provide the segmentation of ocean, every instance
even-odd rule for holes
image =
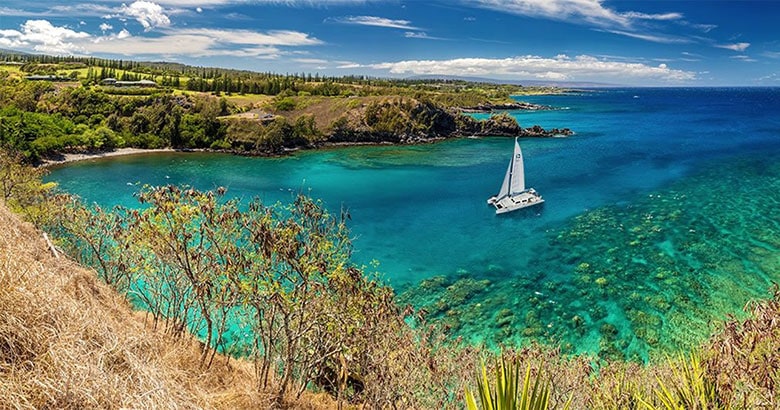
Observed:
[[[232,196],[286,202],[299,191],[321,199],[334,212],[344,207],[350,212],[355,262],[396,289],[400,303],[426,309],[428,320],[444,324],[449,334],[475,344],[519,346],[535,342],[560,346],[564,352],[646,361],[654,355],[689,349],[704,341],[730,314],[740,317],[747,301],[771,297],[771,284],[780,277],[780,88],[635,88],[587,90],[564,95],[524,96],[516,99],[552,106],[552,111],[509,111],[523,126],[568,127],[576,133],[568,138],[520,138],[525,161],[526,185],[534,188],[545,198],[545,204],[499,216],[484,201],[499,190],[514,143],[509,137],[465,138],[414,146],[349,147],[299,152],[283,158],[253,158],[211,153],[160,153],[76,162],[53,170],[47,179],[58,182],[61,189],[102,205],[139,206],[133,196],[140,184],[187,184],[204,190],[224,186]]]

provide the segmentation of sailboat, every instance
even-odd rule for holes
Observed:
[[[513,211],[519,209],[539,204],[544,202],[541,196],[532,188],[526,189],[525,184],[523,155],[516,137],[513,156],[509,163],[502,185],[498,194],[489,198],[486,202],[496,208],[496,214],[501,214]]]

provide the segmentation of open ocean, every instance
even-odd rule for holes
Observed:
[[[565,95],[523,97],[519,100],[554,106],[553,111],[511,112],[523,126],[569,127],[577,134],[568,138],[521,139],[527,186],[534,187],[545,199],[545,204],[498,217],[484,201],[499,190],[513,146],[512,138],[457,139],[429,145],[355,147],[303,152],[284,158],[251,158],[218,154],[152,154],[85,161],[57,168],[48,176],[64,190],[105,206],[118,204],[135,207],[136,184],[187,184],[203,189],[227,186],[229,195],[247,198],[258,196],[266,202],[288,201],[301,190],[323,200],[333,211],[345,206],[351,214],[356,262],[376,273],[399,292],[401,302],[425,308],[429,318],[447,323],[450,333],[476,343],[520,345],[533,341],[560,345],[565,352],[594,354],[604,357],[645,360],[657,353],[687,349],[700,343],[730,314],[740,316],[743,306],[752,299],[771,297],[771,281],[780,281],[780,88],[639,88],[597,90]]]

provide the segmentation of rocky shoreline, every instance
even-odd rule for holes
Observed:
[[[490,113],[498,111],[523,110],[534,111],[552,110],[555,108],[550,106],[523,102],[514,102],[512,103],[502,103],[496,104],[490,103],[480,104],[475,106],[459,107],[459,110],[464,113]]]
[[[277,157],[291,154],[298,151],[312,149],[320,149],[359,146],[405,145],[428,144],[454,138],[479,137],[517,137],[542,138],[565,137],[575,134],[568,128],[553,128],[548,130],[536,125],[528,128],[515,128],[487,127],[483,129],[476,129],[470,132],[458,131],[448,136],[426,136],[410,134],[397,135],[392,140],[379,138],[371,140],[355,140],[351,141],[327,140],[308,146],[286,148],[280,152],[271,152],[259,150],[248,151],[238,150],[206,149],[188,149],[166,148],[155,149],[133,148],[119,148],[109,151],[94,151],[74,153],[63,153],[43,159],[36,166],[49,167],[62,165],[74,162],[113,157],[148,154],[153,153],[181,153],[196,152],[219,153],[245,156],[268,157]]]

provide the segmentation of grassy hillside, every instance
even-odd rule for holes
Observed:
[[[220,359],[208,370],[199,370],[200,347],[193,339],[172,340],[151,329],[146,323],[143,314],[132,311],[124,299],[109,287],[98,281],[94,274],[62,256],[55,258],[38,230],[9,212],[0,202],[0,393],[0,409],[31,409],[208,408],[267,408],[269,404],[256,389],[251,365],[241,361]],[[306,396],[294,406],[304,408],[328,408],[327,402],[318,402],[319,398]]]

